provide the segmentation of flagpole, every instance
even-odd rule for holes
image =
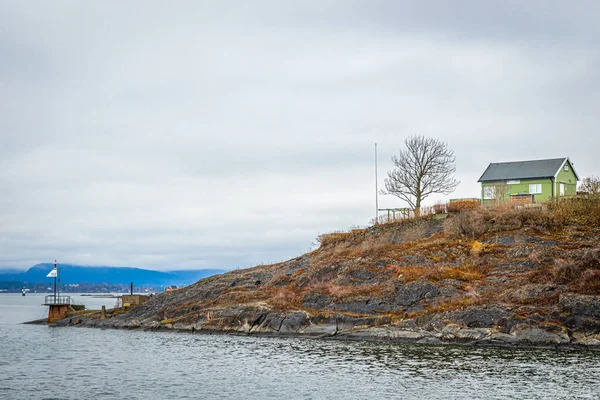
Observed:
[[[377,143],[375,143],[375,206],[376,210],[375,217],[375,225],[379,224],[378,223],[378,188],[377,159]]]
[[[57,273],[58,275],[57,267],[57,263],[55,259],[54,264],[54,268],[57,272],[54,277],[54,304],[56,304],[57,298]]]

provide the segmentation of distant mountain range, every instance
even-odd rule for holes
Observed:
[[[163,271],[146,270],[138,268],[126,267],[92,266],[85,266],[65,264],[58,264],[61,284],[94,283],[107,283],[128,285],[131,281],[137,286],[164,286],[173,285],[180,286],[192,284],[203,278],[210,276],[227,272],[226,270],[214,269]],[[44,263],[35,265],[24,272],[16,272],[12,270],[0,270],[0,281],[20,281],[28,284],[42,282],[52,283],[53,279],[46,276],[54,268],[52,263]]]

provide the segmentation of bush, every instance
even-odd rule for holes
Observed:
[[[600,225],[600,199],[596,198],[590,198],[576,197],[574,198],[564,199],[549,204],[549,210],[552,215],[553,219],[556,224],[567,224],[571,223],[585,225]]]
[[[434,203],[433,210],[434,214],[443,214],[447,212],[447,204],[445,203],[436,203],[435,205]]]
[[[567,285],[568,290],[579,293],[596,295],[600,293],[600,248],[588,249],[577,259],[567,261],[563,260],[557,260],[553,275],[553,279],[555,283],[560,284]]]
[[[458,213],[453,215],[444,222],[444,233],[449,236],[464,236],[475,239],[487,232],[497,232],[521,229],[525,226],[542,226],[547,227],[552,225],[553,221],[549,214],[541,209],[525,208],[514,208],[509,205],[490,209],[482,208],[478,208]]]
[[[596,176],[590,176],[583,179],[579,188],[579,189],[585,197],[592,198],[600,198],[600,178]]]
[[[499,231],[503,231],[519,229],[523,228],[525,226],[541,226],[548,227],[552,222],[550,217],[547,212],[540,208],[513,208],[510,206],[506,206],[502,207],[498,207],[491,210],[491,217],[490,222],[492,226],[490,230]]]
[[[467,210],[471,210],[476,209],[481,207],[480,201],[474,200],[459,200],[451,202],[446,206],[447,212],[451,213],[455,213]]]
[[[583,294],[594,295],[600,295],[600,270],[585,270],[580,276],[579,281],[573,284],[568,287],[571,291]]]
[[[357,238],[362,236],[366,233],[366,229],[354,229],[349,232],[341,232],[341,231],[324,234],[322,234],[317,237],[317,241],[322,247],[339,244],[345,242],[350,241]]]
[[[488,211],[480,208],[481,209],[476,209],[466,212],[461,212],[451,216],[443,222],[443,230],[445,235],[450,236],[465,236],[474,238],[480,236],[489,230],[488,217]]]

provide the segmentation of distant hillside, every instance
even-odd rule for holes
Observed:
[[[168,272],[148,270],[138,268],[124,267],[94,266],[84,266],[65,264],[59,264],[61,284],[80,283],[100,283],[127,284],[131,282],[138,286],[160,286],[175,285],[179,286],[192,284],[205,277],[226,272],[225,270],[212,269],[168,271]],[[19,281],[27,283],[52,282],[52,278],[46,278],[47,274],[54,268],[52,263],[44,263],[35,265],[24,272],[17,273],[13,271],[7,271],[0,270],[0,281]]]

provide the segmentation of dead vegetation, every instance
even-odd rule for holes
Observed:
[[[571,224],[593,226],[600,224],[600,203],[599,199],[583,198],[572,198],[553,202],[549,202],[539,207],[525,207],[515,208],[509,204],[505,204],[492,208],[477,207],[466,211],[460,211],[451,216],[444,221],[444,234],[448,236],[464,236],[474,238],[481,237],[484,233],[518,230],[528,226],[534,226],[541,229],[559,229],[565,225]]]
[[[392,265],[390,267],[402,282],[410,282],[418,280],[426,280],[435,282],[443,280],[455,280],[465,282],[469,282],[479,280],[486,276],[487,268],[483,266],[464,266],[460,267],[440,266],[433,265],[427,266],[404,266]]]
[[[452,201],[445,206],[447,212],[451,213],[455,213],[469,210],[473,210],[481,207],[480,202],[475,200],[460,200],[456,201]]]
[[[572,252],[571,258],[567,259],[562,258],[556,259],[553,266],[549,267],[541,268],[529,274],[528,278],[531,283],[552,283],[558,285],[565,285],[568,291],[575,293],[596,295],[600,294],[600,247],[595,247]]]
[[[463,308],[475,305],[504,303],[540,307],[556,304],[560,292],[600,295],[600,206],[596,200],[574,199],[560,201],[538,209],[501,207],[490,209],[465,207],[458,211],[449,213],[442,220],[437,215],[380,224],[367,228],[319,235],[320,248],[299,258],[282,263],[241,270],[200,281],[197,287],[189,289],[194,300],[175,311],[169,311],[169,317],[193,308],[228,307],[261,303],[279,310],[303,310],[303,302],[307,295],[326,295],[335,306],[377,298],[392,302],[400,288],[414,281],[432,282],[440,291],[451,289],[454,294],[421,303],[425,309],[406,310],[411,316]],[[546,287],[553,287],[551,294],[536,292]],[[390,312],[405,312],[388,304]]]

